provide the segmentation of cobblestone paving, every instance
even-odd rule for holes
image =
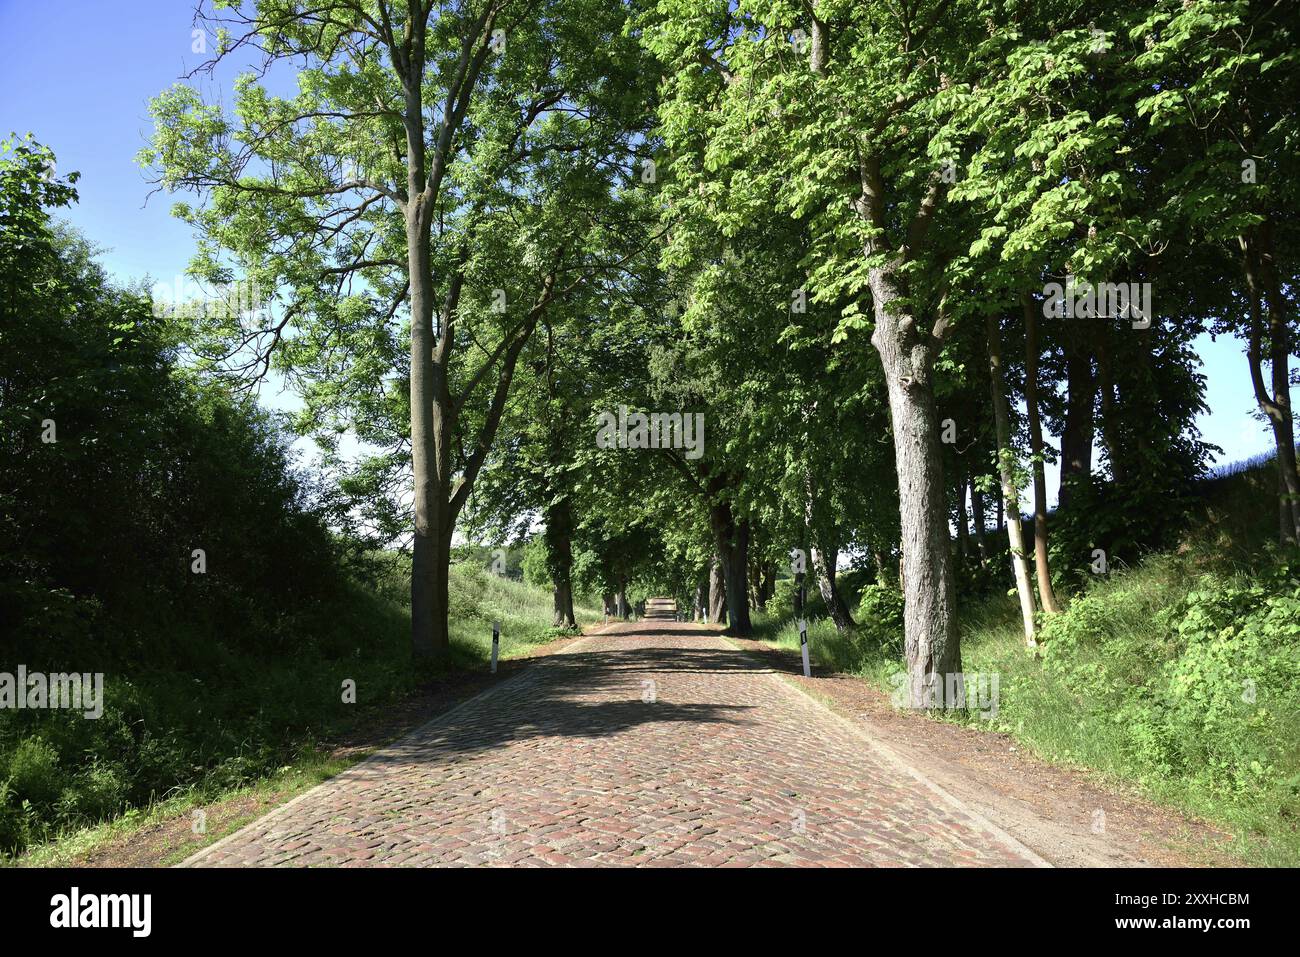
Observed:
[[[849,725],[713,634],[667,620],[623,624],[529,664],[528,668],[187,861],[189,866],[692,865],[1033,866],[1041,859],[898,764],[880,755]]]

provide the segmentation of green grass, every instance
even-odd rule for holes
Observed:
[[[458,667],[474,667],[490,659],[492,621],[499,621],[501,626],[500,654],[504,659],[565,634],[552,626],[553,616],[552,593],[547,589],[491,574],[483,569],[459,563],[452,567],[450,629],[454,664]],[[575,603],[575,614],[580,627],[600,620],[602,616],[596,609]]]
[[[357,586],[321,619],[306,650],[289,657],[235,658],[217,647],[191,669],[143,668],[127,675],[108,675],[104,717],[93,722],[65,712],[10,712],[0,716],[0,834],[10,856],[31,848],[24,863],[65,860],[88,847],[194,807],[227,800],[253,789],[280,788],[288,781],[307,786],[347,766],[327,757],[320,746],[406,695],[441,669],[411,661],[406,562],[392,556],[380,559],[378,578]],[[452,567],[450,630],[453,669],[485,669],[490,658],[492,621],[501,623],[501,658],[514,657],[566,633],[553,627],[551,590],[490,574],[484,569],[462,564]],[[581,625],[599,620],[599,613],[587,606],[575,608]],[[344,681],[355,682],[356,704],[343,701]]]
[[[247,785],[213,793],[192,789],[91,826],[67,830],[54,839],[29,849],[20,856],[0,859],[0,866],[51,867],[73,866],[87,855],[108,844],[128,840],[141,832],[181,817],[190,818],[195,810],[219,802],[232,801],[247,797],[269,800],[277,796],[283,800],[316,786],[363,759],[368,752],[354,753],[345,758],[331,757],[319,750],[308,749],[289,764]],[[210,844],[256,819],[263,811],[231,818],[204,835],[203,846]],[[188,844],[165,856],[159,863],[165,867],[177,864],[198,850],[195,845]]]
[[[892,670],[892,665],[897,659],[865,636],[860,628],[844,634],[838,632],[829,618],[813,618],[808,620],[808,635],[811,659],[819,665],[841,673],[885,681]],[[796,620],[785,616],[753,611],[754,637],[788,650],[799,651],[800,636]]]
[[[1267,628],[1252,628],[1251,621],[1262,621],[1262,573],[1206,548],[1184,548],[1179,552],[1153,555],[1137,566],[1092,583],[1048,629],[1040,657],[1025,647],[1016,599],[1003,595],[960,608],[963,671],[999,675],[999,708],[992,721],[966,712],[941,717],[1011,734],[1025,749],[1054,764],[1097,772],[1106,780],[1218,825],[1233,835],[1228,851],[1247,863],[1276,867],[1300,865],[1300,688],[1293,668],[1300,618],[1287,625],[1296,597],[1284,586],[1269,598],[1279,609]],[[809,623],[810,652],[817,664],[859,676],[888,694],[902,666],[898,644],[883,641],[869,625],[842,636],[824,619]],[[794,621],[759,615],[755,636],[795,651],[799,640]],[[1200,625],[1204,610],[1225,602],[1224,596],[1242,596],[1240,610],[1225,604],[1225,617]],[[1242,675],[1258,676],[1256,702],[1240,701]]]

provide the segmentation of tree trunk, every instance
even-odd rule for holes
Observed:
[[[889,579],[889,574],[883,551],[879,549],[874,549],[872,553],[873,560],[875,567],[875,578],[877,584],[887,584]]]
[[[697,584],[695,592],[693,607],[693,620],[697,621],[708,622],[708,591],[706,582],[701,581]]]
[[[617,609],[615,596],[611,593],[603,593],[602,597],[603,613],[606,617],[617,616]]]
[[[1286,466],[1279,455],[1275,460],[1277,465],[1278,481],[1278,503],[1279,543],[1284,546],[1297,541],[1292,530],[1293,520],[1292,512],[1288,500],[1288,492],[1286,472]]]
[[[935,345],[930,334],[918,330],[915,318],[901,308],[902,295],[891,272],[885,268],[872,268],[869,275],[876,326],[871,339],[881,359],[887,385],[899,488],[901,543],[901,576],[905,599],[905,650],[909,680],[909,696],[912,707],[925,708],[944,700],[945,677],[961,672],[961,657],[955,617],[955,591],[951,568],[946,498],[931,376]]]
[[[1095,317],[1092,321],[1098,324],[1097,342],[1098,378],[1100,393],[1100,413],[1102,442],[1106,450],[1113,479],[1116,485],[1125,485],[1127,478],[1126,463],[1118,446],[1113,368],[1108,319]]]
[[[987,529],[983,493],[971,480],[970,487],[971,508],[974,527],[974,533],[976,545],[982,565],[987,564],[990,556],[986,535]]]
[[[572,595],[572,547],[571,540],[572,518],[568,499],[549,504],[545,510],[545,540],[547,563],[553,586],[554,610],[553,623],[556,628],[576,628],[576,623]]]
[[[414,656],[444,662],[451,656],[448,630],[450,545],[456,517],[494,433],[515,361],[527,333],[506,355],[497,390],[475,452],[462,472],[462,484],[453,493],[451,461],[455,407],[447,380],[451,338],[448,334],[463,272],[452,279],[438,342],[434,336],[435,288],[431,252],[431,228],[449,158],[485,62],[498,11],[490,8],[477,22],[478,35],[464,38],[457,70],[460,105],[444,109],[444,119],[430,155],[424,96],[428,18],[412,17],[405,25],[403,57],[394,59],[403,87],[402,125],[405,140],[406,198],[404,207],[410,334],[410,368],[409,372],[410,438],[413,479],[413,542],[411,600],[412,645]]]
[[[1092,367],[1092,356],[1085,346],[1086,336],[1081,324],[1089,320],[1082,318],[1067,320],[1064,339],[1066,359],[1067,406],[1061,439],[1061,465],[1057,507],[1064,510],[1069,504],[1071,486],[1081,482],[1090,481],[1092,466],[1092,453],[1095,434],[1095,412],[1097,392],[1097,380]]]
[[[1048,548],[1048,525],[1042,431],[1038,402],[1037,384],[1039,351],[1037,312],[1038,307],[1032,296],[1027,293],[1021,299],[1026,326],[1025,395],[1031,454],[1034,515],[1035,563],[1039,596],[1044,614],[1058,614],[1060,610],[1051,581]]]
[[[1242,240],[1250,312],[1250,324],[1247,354],[1256,401],[1268,417],[1274,437],[1280,479],[1279,538],[1283,543],[1300,541],[1300,472],[1298,474],[1289,380],[1290,332],[1273,260],[1271,227],[1266,221],[1259,229],[1258,236]],[[1269,350],[1272,396],[1264,381],[1262,371],[1262,338],[1264,322],[1261,313],[1261,294],[1267,306]]]
[[[747,521],[735,522],[733,553],[730,565],[735,580],[740,586],[734,610],[730,596],[734,593],[729,590],[728,633],[741,637],[747,637],[752,634],[751,616],[744,588],[745,577],[748,566],[749,545],[751,532]]]
[[[971,556],[969,517],[966,500],[967,496],[967,480],[964,474],[959,474],[957,485],[957,532],[958,552],[964,564]]]
[[[624,620],[629,619],[630,611],[626,596],[626,581],[621,579],[616,594],[616,604],[618,617]]]
[[[571,584],[567,582],[562,585],[556,585],[553,589],[553,623],[555,628],[576,628],[576,623],[573,605]]]
[[[707,622],[725,624],[727,603],[726,592],[726,583],[721,559],[716,553],[710,565],[709,578],[708,613]]]
[[[755,566],[755,609],[764,612],[770,595],[769,586],[770,582],[768,566],[761,563]]]
[[[814,546],[811,550],[812,563],[817,576],[819,591],[838,632],[843,633],[855,626],[849,609],[843,600],[836,583],[836,567],[838,556],[838,549],[833,547],[821,548]]]
[[[434,410],[435,372],[433,364],[433,295],[429,248],[429,215],[420,203],[410,203],[406,216],[411,323],[410,340],[410,371],[411,449],[414,486],[413,503],[414,530],[411,589],[411,615],[413,650],[418,657],[444,662],[450,654],[446,622],[448,607],[445,597],[448,573],[438,548],[445,522],[446,492],[438,474]],[[417,178],[414,166],[411,175],[412,196],[423,189],[423,173]]]
[[[1012,566],[1022,614],[1022,621],[1026,643],[1031,647],[1035,645],[1035,607],[1033,589],[1027,567],[1023,524],[1019,508],[1019,494],[1013,470],[1014,464],[1010,438],[1009,406],[1002,363],[1000,333],[998,316],[990,311],[986,318],[991,390],[998,455],[1000,481],[1007,510],[1006,523],[1010,546]]]
[[[714,499],[710,505],[710,520],[720,561],[725,588],[728,623],[727,633],[741,637],[748,637],[752,632],[746,585],[749,530],[746,522],[735,520],[728,501]],[[714,483],[720,489],[721,483]]]
[[[809,539],[812,564],[817,577],[819,591],[838,632],[843,633],[855,625],[853,620],[836,587],[836,569],[838,557],[838,545],[828,537],[822,539],[820,528],[816,520],[815,508],[817,500],[816,489],[812,474],[809,470],[805,475],[805,495],[804,499],[805,525]]]
[[[752,633],[752,623],[745,585],[750,530],[747,522],[736,522],[734,526],[733,543],[730,557],[724,565],[724,578],[727,582],[728,634],[740,637],[749,637]]]

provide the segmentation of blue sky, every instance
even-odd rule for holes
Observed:
[[[184,271],[195,245],[188,227],[169,216],[171,200],[161,192],[147,199],[150,187],[134,159],[151,131],[147,102],[204,59],[192,51],[192,0],[133,0],[108,15],[102,0],[0,0],[0,136],[30,132],[57,152],[60,172],[81,171],[80,202],[66,217],[105,250],[101,261],[120,280],[149,277],[169,284]],[[1207,402],[1212,412],[1198,422],[1207,441],[1225,449],[1218,462],[1234,461],[1272,448],[1266,426],[1250,417],[1255,406],[1240,343],[1227,337],[1213,343],[1207,334],[1195,343],[1207,378]],[[207,97],[230,95],[230,71],[204,87]],[[264,400],[277,407],[293,406],[292,398],[264,391]]]

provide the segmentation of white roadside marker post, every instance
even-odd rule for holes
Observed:
[[[497,666],[499,650],[500,630],[500,626],[498,621],[493,621],[493,630],[491,652],[491,673],[495,674],[497,670]]]
[[[809,650],[807,632],[807,624],[804,614],[805,597],[804,588],[804,574],[800,572],[795,575],[797,592],[796,597],[798,608],[798,623],[800,635],[800,644],[804,678],[810,677],[810,669]]]
[[[799,622],[802,663],[804,677],[810,677],[810,670],[809,649],[807,633],[807,622],[801,618]]]

